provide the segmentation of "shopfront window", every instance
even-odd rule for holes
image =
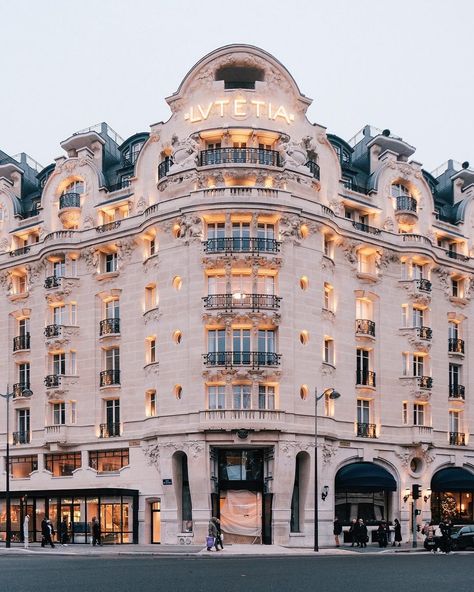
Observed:
[[[335,512],[336,516],[342,524],[349,524],[352,519],[362,518],[366,524],[374,524],[381,520],[388,520],[388,497],[387,493],[383,491],[378,492],[350,492],[336,493]]]
[[[474,522],[473,502],[474,492],[453,492],[446,491],[442,492],[432,492],[431,505],[432,519],[439,523],[446,516],[450,518],[454,523],[470,523]]]
[[[38,459],[37,455],[33,455],[29,456],[10,457],[10,473],[11,477],[15,479],[28,478],[32,472],[38,470]]]
[[[89,451],[89,466],[94,469],[99,473],[112,472],[117,472],[122,468],[129,465],[129,449],[119,449],[117,450],[95,451]]]
[[[261,450],[226,450],[220,451],[219,460],[219,479],[231,481],[257,481],[262,479],[263,471],[263,454]]]
[[[52,473],[54,477],[73,476],[73,471],[81,467],[81,452],[73,452],[75,453],[63,454],[45,454],[45,468]]]

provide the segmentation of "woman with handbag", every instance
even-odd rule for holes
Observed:
[[[217,528],[215,523],[215,519],[216,518],[212,517],[209,522],[208,527],[208,535],[206,539],[207,551],[211,551],[211,547],[215,546],[216,551],[219,551],[217,544]]]

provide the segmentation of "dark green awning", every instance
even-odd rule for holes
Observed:
[[[459,467],[450,467],[448,468],[442,469],[434,474],[431,481],[431,489],[438,492],[447,491],[459,492],[464,491],[474,491],[474,474],[463,468]]]
[[[387,491],[396,491],[397,487],[395,479],[387,470],[380,466],[370,462],[358,462],[342,467],[336,475],[335,482],[335,486],[336,492],[364,492]]]

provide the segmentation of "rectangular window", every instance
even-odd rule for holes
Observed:
[[[64,402],[53,403],[53,425],[66,425],[66,407]]]
[[[367,350],[361,348],[357,348],[356,353],[357,382],[357,384],[368,384],[368,374],[370,370],[370,352]]]
[[[76,401],[71,401],[70,404],[70,423],[72,424],[76,424],[77,422],[77,406]]]
[[[59,305],[61,306],[57,306],[53,307],[53,324],[58,325],[64,325],[66,321],[66,309],[65,305]]]
[[[119,449],[117,450],[89,451],[89,466],[94,469],[99,473],[116,472],[122,468],[129,465],[129,449]]]
[[[240,409],[244,410],[247,409],[251,409],[251,385],[233,385],[233,409]]]
[[[146,396],[146,413],[147,417],[155,417],[157,414],[157,400],[156,391],[149,391]]]
[[[149,240],[148,249],[148,254],[149,256],[153,256],[156,252],[156,243],[155,238],[153,238]]]
[[[334,259],[334,241],[329,237],[325,235],[324,238],[324,242],[323,247],[325,256],[331,259]]]
[[[418,328],[424,326],[424,310],[420,308],[414,307],[413,306],[412,317],[412,326]]]
[[[358,252],[358,269],[359,273],[370,274],[374,273],[374,267],[373,263],[374,259],[373,256],[368,254]]]
[[[356,318],[361,319],[372,320],[372,301],[362,298],[356,298]]]
[[[456,411],[449,411],[449,431],[452,433],[458,433],[462,432],[462,430],[460,426],[461,422],[460,421],[460,412]]]
[[[52,473],[53,477],[57,477],[72,476],[74,471],[75,470],[81,468],[82,461],[81,458],[81,452],[75,452],[71,453],[45,454],[45,468]]]
[[[21,385],[29,388],[30,384],[30,364],[28,361],[27,363],[23,363],[18,365],[18,372],[20,386]]]
[[[275,409],[275,387],[270,385],[259,384],[258,397],[258,406],[260,410],[271,410]]]
[[[71,263],[70,267],[71,273],[71,277],[77,277],[77,259],[71,259]]]
[[[334,301],[333,294],[333,287],[328,283],[324,283],[324,309],[333,312],[333,299]]]
[[[63,256],[60,260],[56,261],[53,262],[53,276],[60,278],[65,276],[65,260]]]
[[[412,365],[413,372],[412,376],[419,377],[424,376],[424,356],[419,355],[414,353],[413,358],[413,367]]]
[[[242,222],[232,222],[232,247],[234,251],[241,251],[248,252],[250,247],[250,223]]]
[[[241,274],[237,275],[231,275],[231,293],[237,297],[243,297],[247,296],[253,292],[252,287],[252,278],[250,274]]]
[[[371,414],[370,413],[370,401],[361,399],[357,399],[357,424],[371,424],[370,418]]]
[[[17,430],[19,434],[20,443],[24,443],[29,442],[30,428],[30,409],[18,409],[17,412]]]
[[[145,308],[147,311],[152,309],[156,307],[157,305],[157,295],[156,286],[154,285],[150,285],[145,288]]]
[[[117,271],[118,267],[118,258],[117,253],[113,252],[115,253],[106,253],[105,256],[105,264],[104,269],[105,273],[109,273]]]
[[[425,405],[421,404],[414,403],[413,406],[413,425],[418,426],[425,426]]]
[[[106,423],[109,428],[111,428],[119,424],[120,422],[120,399],[113,399],[105,401],[106,405],[105,407]]]
[[[402,327],[409,327],[409,309],[408,305],[404,304],[403,306],[402,304]]]
[[[450,390],[455,389],[461,384],[462,384],[461,379],[461,366],[456,364],[451,364],[450,362],[449,367],[449,382]]]
[[[120,305],[118,299],[108,300],[110,301],[105,302],[105,307],[104,311],[105,315],[105,319],[120,319]]]
[[[266,275],[257,275],[257,294],[271,295],[275,295],[275,277]]]
[[[409,421],[408,420],[408,404],[407,402],[403,402],[402,409],[402,422],[404,425],[408,425]]]
[[[451,293],[452,297],[459,297],[460,293],[460,291],[459,280],[455,279],[451,279]]]
[[[38,470],[38,455],[29,455],[27,456],[20,456],[10,457],[10,474],[12,478],[28,478],[31,473]]]
[[[71,303],[70,306],[70,321],[71,325],[77,325],[77,304],[75,303]]]
[[[62,352],[57,354],[53,354],[53,365],[52,370],[55,375],[66,375],[66,357],[64,352]]]
[[[275,239],[275,228],[274,224],[258,223],[257,228],[257,238],[263,240],[261,241],[271,240]]]
[[[155,363],[156,361],[156,339],[154,338],[150,340],[149,341],[149,359],[148,363]]]
[[[457,340],[459,337],[459,327],[458,323],[450,321],[448,324],[448,338],[450,339]]]
[[[402,280],[406,280],[409,279],[410,275],[410,267],[408,262],[406,261],[402,261],[401,264],[401,278]]]
[[[225,275],[212,275],[207,277],[208,283],[208,295],[226,294],[227,290],[227,283]]]
[[[330,338],[325,338],[324,341],[324,346],[323,359],[325,363],[329,364],[334,365],[334,340]]]
[[[69,356],[69,365],[70,375],[74,377],[77,373],[77,356],[75,351],[70,351]]]
[[[213,385],[207,387],[208,397],[208,409],[212,410],[219,409],[225,409],[225,385]]]
[[[233,329],[232,336],[232,355],[234,364],[250,364],[251,360],[251,333],[250,329]]]
[[[120,370],[120,349],[117,347],[111,348],[105,351],[105,370]]]
[[[207,225],[207,238],[216,240],[218,243],[218,239],[222,239],[222,248],[224,244],[225,230],[225,223],[223,222],[221,223],[211,223]]]
[[[412,265],[412,275],[413,279],[423,279],[424,277],[424,266],[420,264],[414,263]]]

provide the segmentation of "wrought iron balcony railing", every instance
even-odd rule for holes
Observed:
[[[222,352],[210,352],[203,355],[206,366],[221,366],[225,367],[242,366],[257,368],[267,366],[278,366],[280,363],[281,355],[276,353],[270,352],[233,351],[224,351]]]
[[[226,309],[224,310],[238,309],[242,308],[255,310],[266,309],[277,309],[280,305],[281,298],[274,295],[260,294],[247,294],[238,293],[234,294],[220,294],[210,295],[203,298],[205,308],[210,309]]]
[[[30,348],[30,334],[29,332],[25,333],[25,334],[17,336],[13,338],[13,350],[14,352],[24,350],[29,350]]]
[[[61,329],[62,325],[54,324],[52,324],[45,327],[44,334],[46,338],[50,338],[59,336],[61,332]]]
[[[12,386],[13,392],[13,397],[14,399],[21,398],[23,395],[23,391],[28,390],[30,390],[30,385],[29,381],[27,382],[21,382],[13,384],[13,388]]]
[[[68,208],[81,208],[80,201],[81,194],[72,192],[70,193],[65,193],[59,197],[59,208],[60,210]]]
[[[46,388],[52,388],[57,387],[60,385],[61,379],[60,375],[56,374],[53,374],[45,376],[44,380],[44,384]]]
[[[30,442],[31,441],[30,432],[26,431],[20,431],[16,432],[13,432],[12,436],[13,438],[13,444],[15,445],[22,444],[26,444]]]
[[[310,171],[314,178],[318,180],[320,179],[320,166],[314,161],[308,160],[305,165]]]
[[[376,385],[376,374],[374,371],[362,370],[357,370],[356,373],[356,385],[362,386],[366,386],[375,387]]]
[[[122,189],[127,188],[131,185],[131,181],[128,177],[119,182],[119,183],[108,185],[107,189],[109,193],[110,192],[118,191]]]
[[[30,249],[30,246],[25,246],[12,250],[9,252],[10,256],[14,257],[15,256],[20,256],[29,253]]]
[[[375,322],[371,320],[365,319],[356,319],[355,324],[355,332],[359,334],[367,335],[375,337]]]
[[[428,280],[424,278],[418,278],[420,279],[416,279],[416,286],[418,290],[426,292],[431,292],[432,288],[432,283]]]
[[[282,166],[279,152],[272,150],[256,148],[218,148],[206,150],[200,152],[199,161],[199,166],[208,166],[226,164],[241,164],[260,165],[278,167]]]
[[[117,220],[101,225],[97,226],[96,229],[97,232],[102,233],[117,229],[121,224],[121,220]]]
[[[100,329],[99,327],[100,336],[102,336],[120,333],[120,318],[108,318],[100,321]]]
[[[53,275],[54,276],[49,276],[45,279],[44,286],[47,289],[59,287],[61,282],[61,277]]]
[[[354,228],[361,231],[372,234],[377,235],[381,233],[381,229],[365,224],[361,222],[355,221],[352,222]]]
[[[457,252],[449,250],[445,250],[446,255],[450,258],[457,260],[466,262],[470,260],[471,259],[467,256]]]
[[[107,438],[116,437],[121,435],[121,424],[118,422],[114,423],[108,423],[100,424],[100,438]]]
[[[433,378],[429,376],[419,376],[418,379],[418,384],[420,388],[429,389],[431,389],[433,385]]]
[[[407,196],[398,196],[396,199],[396,211],[398,212],[402,211],[407,212],[412,212],[417,213],[417,201],[413,197]]]
[[[428,327],[422,326],[421,327],[417,327],[417,335],[422,339],[427,340],[431,340],[432,338],[432,329]]]
[[[357,422],[356,426],[357,430],[357,436],[359,437],[370,438],[375,438],[377,437],[376,430],[376,424],[366,423],[361,423]]]
[[[158,179],[165,177],[168,173],[170,169],[173,164],[173,162],[172,158],[168,157],[166,157],[158,166]]]
[[[449,432],[449,443],[450,445],[461,446],[465,446],[465,435],[464,433],[456,432]]]
[[[465,387],[464,385],[456,384],[450,384],[449,387],[449,397],[455,399],[460,399],[464,400],[465,398]]]
[[[100,387],[111,386],[116,385],[120,385],[120,370],[111,369],[113,370],[105,370],[100,372]]]
[[[220,238],[212,238],[203,242],[205,253],[235,253],[237,252],[258,254],[261,253],[279,253],[281,243],[275,239],[250,237],[224,237]]]
[[[464,340],[455,338],[449,338],[448,341],[448,352],[453,353],[464,354],[465,352],[464,344]]]

